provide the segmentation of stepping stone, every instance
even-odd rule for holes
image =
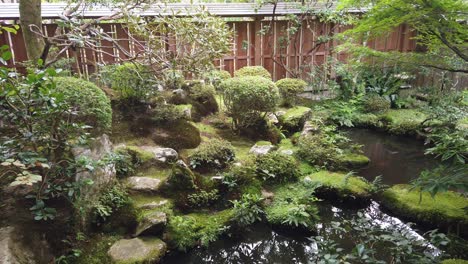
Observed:
[[[147,177],[129,177],[128,180],[129,188],[131,191],[138,192],[157,192],[159,189],[161,185],[161,180],[153,178]]]
[[[250,150],[249,153],[251,153],[258,156],[261,155],[265,155],[269,153],[275,149],[275,146],[271,144],[269,145],[259,145],[255,144]]]
[[[140,148],[146,151],[151,152],[155,155],[154,156],[155,160],[164,163],[171,163],[177,161],[178,157],[178,155],[177,151],[171,148],[156,147],[148,146],[141,146]]]
[[[134,236],[147,235],[157,235],[161,234],[165,227],[167,223],[167,217],[166,213],[162,212],[156,212],[146,216],[139,222],[135,232]]]
[[[107,253],[111,259],[113,263],[121,264],[134,263],[158,263],[165,254],[167,249],[167,245],[159,239],[151,238],[153,239],[146,239],[134,238],[132,239],[122,239],[115,242],[111,247]]]

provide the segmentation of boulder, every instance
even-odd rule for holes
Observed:
[[[259,155],[264,155],[269,153],[275,149],[275,146],[268,142],[268,143],[261,142],[257,142],[250,150],[249,153],[251,153],[258,156]]]
[[[319,126],[316,124],[310,121],[306,121],[304,124],[303,129],[301,133],[301,136],[306,136],[318,133],[320,130]]]
[[[161,180],[153,178],[147,177],[139,177],[133,176],[135,177],[129,177],[128,179],[128,183],[130,191],[137,192],[148,192],[150,193],[159,191],[159,189],[161,185]]]
[[[294,153],[295,152],[291,149],[284,149],[280,151],[280,153],[288,156],[292,156]]]
[[[167,218],[166,213],[162,212],[156,212],[146,216],[139,222],[135,232],[133,236],[148,235],[157,235],[161,234],[165,227],[167,223]]]
[[[174,190],[192,190],[196,189],[195,180],[195,176],[194,174],[186,164],[182,160],[178,160],[173,166],[172,171],[167,181],[167,185],[169,189]]]
[[[168,204],[168,200],[162,200],[160,201],[154,201],[147,203],[142,204],[137,207],[144,210],[150,210],[162,207]]]
[[[271,113],[267,115],[267,117],[270,123],[275,124],[279,123],[279,121],[277,117],[274,113]]]
[[[165,254],[167,249],[167,245],[159,239],[146,239],[134,238],[132,239],[122,239],[117,241],[112,245],[107,253],[111,259],[113,263],[121,264],[136,263],[158,263]]]
[[[266,191],[268,190],[263,189],[262,188],[261,193],[263,200],[264,198],[263,203],[268,206],[269,205],[273,202],[274,197],[274,193],[270,192]]]
[[[163,128],[162,126],[156,127],[151,129],[151,139],[158,145],[175,149],[176,150],[192,148],[196,148],[201,142],[201,138],[199,129],[191,123],[183,120],[173,122],[166,124]]]
[[[26,263],[31,264],[38,263],[30,249],[25,246],[15,235],[15,228],[10,226],[6,227],[0,228],[0,264],[15,264]]]
[[[155,160],[162,163],[171,163],[177,161],[178,157],[178,155],[177,151],[171,148],[158,147],[148,146],[141,146],[140,148],[146,151],[153,153],[154,157]]]
[[[288,131],[291,135],[292,134],[299,131],[303,128],[304,124],[306,121],[311,115],[312,111],[310,108],[301,106],[297,106],[287,110],[282,116],[278,116],[280,123],[281,124],[283,129]]]

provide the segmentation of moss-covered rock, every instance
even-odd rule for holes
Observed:
[[[106,235],[98,234],[93,237],[85,242],[81,247],[82,253],[77,259],[74,263],[81,264],[94,264],[111,263],[112,261],[110,257],[107,253],[109,249],[114,243],[122,238],[122,236],[116,235]]]
[[[256,157],[257,176],[266,181],[272,183],[277,183],[293,181],[297,180],[300,176],[300,172],[297,168],[297,162],[292,156],[279,153],[280,152],[272,152],[265,155],[261,155]]]
[[[119,240],[112,245],[109,250],[108,254],[113,263],[120,264],[133,264],[154,263],[158,263],[163,256],[165,255],[167,248],[166,244],[159,239],[155,238],[134,238],[132,239],[123,239]]]
[[[166,183],[166,187],[170,190],[189,191],[196,189],[195,180],[195,175],[183,161],[179,160],[178,162],[173,165],[172,171]]]
[[[382,204],[391,211],[398,215],[405,217],[409,220],[434,226],[443,227],[457,226],[462,232],[466,232],[468,225],[468,214],[465,213],[468,206],[468,199],[458,193],[450,191],[437,193],[433,199],[427,191],[421,193],[417,190],[410,191],[410,186],[406,185],[395,185],[384,192],[382,196]]]
[[[279,116],[280,125],[291,134],[295,132],[301,131],[303,127],[306,120],[310,117],[311,113],[311,109],[307,107],[300,106],[296,106],[285,111],[284,114],[280,115]]]
[[[426,115],[420,111],[416,109],[391,109],[386,112],[380,116],[380,120],[385,128],[391,133],[396,134],[403,134],[414,135],[420,130],[422,122],[426,119]]]
[[[216,91],[215,93],[215,88],[211,85],[206,85],[201,83],[197,83],[189,88],[189,103],[193,106],[193,110],[191,116],[195,120],[199,121],[203,117],[217,112],[219,108],[215,97]]]
[[[321,171],[311,174],[304,179],[304,181],[309,182],[315,182],[321,185],[321,186],[317,188],[317,196],[327,198],[338,199],[344,201],[351,201],[355,200],[360,202],[364,202],[368,200],[370,196],[371,185],[363,180],[357,177],[351,176],[341,173],[325,171]]]
[[[121,146],[116,149],[115,152],[122,155],[127,156],[131,159],[130,161],[136,169],[136,167],[148,165],[153,162],[155,158],[154,154],[150,151],[145,150],[137,146]]]
[[[344,154],[339,156],[339,167],[343,168],[352,169],[356,169],[361,168],[369,164],[370,160],[367,156],[361,154],[353,153],[346,153]]]
[[[446,259],[441,262],[441,264],[468,264],[468,260],[458,259]]]
[[[178,250],[185,251],[198,245],[207,246],[211,242],[215,241],[220,235],[226,231],[232,216],[232,210],[225,210],[220,212],[210,213],[195,213],[182,216],[174,216],[170,218],[167,230],[164,237],[171,247],[177,248]]]
[[[200,132],[196,126],[189,122],[181,120],[167,124],[163,127],[154,128],[151,134],[151,137],[156,144],[166,147],[172,148],[176,150],[185,149],[195,148],[201,143],[201,139]]]
[[[213,138],[208,141],[204,142],[196,149],[191,153],[189,157],[190,163],[190,167],[194,169],[202,170],[221,169],[225,168],[229,163],[234,160],[235,156],[234,148],[229,141],[224,140],[215,138]]]

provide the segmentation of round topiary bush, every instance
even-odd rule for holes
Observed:
[[[295,104],[296,102],[297,94],[301,92],[304,92],[305,87],[306,89],[307,84],[306,82],[300,79],[289,78],[285,78],[276,82],[276,85],[278,88],[282,98],[282,104],[286,106],[290,106]]]
[[[70,77],[57,77],[54,79],[58,91],[64,94],[64,99],[78,114],[73,116],[78,122],[82,122],[98,130],[106,130],[110,128],[112,124],[112,110],[110,102],[103,91],[94,84],[88,81],[82,79]]]
[[[139,65],[131,63],[125,63],[114,68],[112,74],[108,77],[110,82],[111,88],[119,93],[121,99],[140,100],[144,100],[150,97],[155,91],[153,87],[156,83],[156,82],[150,69],[146,67]]]
[[[194,169],[221,169],[227,167],[228,163],[234,160],[235,154],[234,149],[230,142],[220,139],[213,138],[206,142],[203,142],[189,157],[190,162],[190,166]]]
[[[264,67],[260,66],[246,66],[234,72],[234,77],[238,77],[255,76],[260,76],[271,80],[272,78],[271,74]]]
[[[252,121],[256,122],[262,113],[273,111],[275,108],[279,99],[278,90],[276,86],[271,80],[257,76],[247,76],[249,77],[233,78],[224,81],[222,85],[224,92],[224,102],[227,110],[233,119],[233,124],[235,129],[249,127]]]
[[[276,152],[272,152],[265,155],[261,155],[256,158],[257,174],[261,177],[266,181],[275,182],[284,182],[293,181],[298,179],[300,175],[297,164],[294,158],[290,156]]]
[[[372,95],[367,95],[363,100],[363,106],[365,111],[369,113],[372,112],[383,112],[389,109],[391,105],[389,101],[383,97],[380,96],[376,94],[370,94]]]

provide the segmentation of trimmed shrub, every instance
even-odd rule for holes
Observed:
[[[126,63],[113,68],[113,71],[108,78],[112,89],[119,92],[121,99],[137,100],[138,101],[147,99],[153,95],[155,91],[153,87],[156,83],[150,69],[140,65],[130,63]]]
[[[365,97],[364,97],[363,101],[363,105],[365,112],[369,113],[374,112],[383,112],[389,109],[390,109],[390,102],[386,99],[376,94],[372,94]]]
[[[261,113],[273,111],[278,101],[279,97],[277,86],[272,81],[262,77],[256,76],[249,76],[251,77],[233,78],[229,79],[223,82],[222,85],[224,92],[224,99],[226,107],[229,113],[233,117],[234,128],[241,128],[250,126],[252,120],[257,121],[256,117],[261,117]]]
[[[234,77],[241,77],[254,76],[258,76],[266,78],[271,80],[272,78],[271,74],[265,68],[261,66],[246,66],[234,72]]]
[[[230,73],[228,71],[222,70],[215,70],[208,72],[204,77],[205,81],[209,82],[210,83],[214,86],[216,90],[220,90],[222,81],[229,79],[232,77]]]
[[[86,80],[70,77],[57,77],[54,79],[58,91],[64,94],[64,99],[78,114],[71,117],[79,119],[77,121],[82,122],[93,127],[98,130],[106,130],[110,128],[112,124],[112,110],[110,102],[103,91],[94,84]]]
[[[276,82],[276,85],[278,88],[282,98],[282,104],[286,106],[290,106],[295,104],[296,102],[297,94],[303,92],[307,85],[308,84],[304,81],[300,79],[290,78],[285,78]]]
[[[204,168],[207,169],[221,169],[226,167],[228,163],[234,160],[235,154],[234,149],[230,142],[220,139],[213,138],[206,142],[203,142],[189,157],[190,162],[190,166],[194,169]]]
[[[261,155],[256,158],[257,172],[258,176],[262,177],[264,181],[277,182],[282,182],[293,181],[298,179],[300,175],[296,161],[293,157],[276,152],[272,152],[265,155]]]

